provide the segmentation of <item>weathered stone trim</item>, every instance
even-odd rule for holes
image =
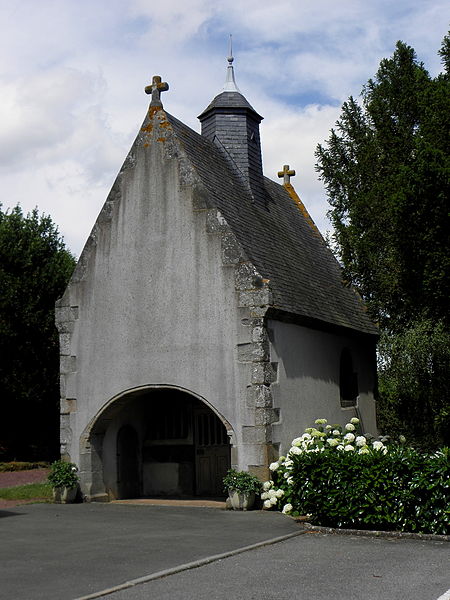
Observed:
[[[272,294],[270,289],[256,289],[243,291],[239,293],[239,307],[264,307],[267,311],[268,306],[272,304]]]
[[[60,413],[63,414],[68,414],[73,413],[77,411],[77,400],[73,398],[62,398],[60,404]]]
[[[261,362],[263,363],[255,363],[252,365],[251,384],[262,384],[269,385],[277,381],[278,365],[277,363]]]
[[[266,314],[273,302],[269,281],[263,278],[254,265],[245,255],[222,214],[216,208],[207,211],[206,229],[209,234],[221,236],[222,262],[223,267],[233,267],[238,308],[245,311],[240,325],[248,330],[243,339],[245,340],[237,344],[237,361],[248,366],[248,381],[245,402],[251,421],[242,427],[242,443],[249,446],[248,450],[257,462],[256,464],[248,465],[249,470],[262,478],[268,478],[268,465],[273,459],[275,453],[272,443],[272,423],[279,421],[279,409],[274,409],[271,384],[277,380],[277,364],[270,362],[270,345],[265,320]]]
[[[79,314],[79,310],[77,306],[63,305],[64,299],[56,301],[55,312],[55,320],[56,326],[59,332],[60,352],[60,449],[61,457],[70,461],[71,458],[69,450],[73,434],[71,419],[77,410],[77,402],[76,398],[66,398],[67,382],[67,376],[77,371],[77,357],[71,354],[71,343],[75,322],[78,318]]]
[[[62,413],[60,415],[60,449],[61,457],[70,461],[70,454],[69,450],[72,439],[72,434],[73,434],[70,421],[70,414]]]
[[[261,342],[250,342],[242,343],[237,345],[238,355],[238,361],[242,363],[247,363],[268,362],[269,358],[269,353],[270,349],[269,345],[268,340],[265,340]]]
[[[224,266],[232,266],[237,265],[243,260],[245,260],[245,256],[241,247],[238,243],[234,235],[230,232],[224,232],[222,235],[222,262]]]

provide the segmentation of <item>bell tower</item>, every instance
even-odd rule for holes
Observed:
[[[198,117],[202,125],[201,133],[216,144],[231,163],[251,192],[254,201],[264,202],[265,195],[263,181],[262,161],[259,125],[263,118],[253,108],[242,94],[236,84],[233,66],[234,59],[230,46],[226,79],[223,89],[212,101],[209,105]]]

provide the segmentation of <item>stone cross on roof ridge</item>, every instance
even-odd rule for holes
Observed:
[[[152,83],[145,87],[145,93],[153,95],[149,106],[154,106],[161,107],[163,106],[161,100],[160,96],[161,92],[169,90],[169,84],[161,81],[161,76],[155,75],[152,79]]]
[[[283,184],[290,184],[290,178],[291,176],[295,176],[296,174],[295,170],[290,170],[289,165],[283,165],[283,170],[278,172],[278,177],[284,177]]]

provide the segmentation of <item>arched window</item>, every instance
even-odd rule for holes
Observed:
[[[356,406],[357,398],[359,394],[358,385],[358,378],[357,374],[353,369],[353,361],[351,352],[348,348],[344,348],[341,354],[340,361],[340,377],[339,381],[340,393],[340,399],[341,407],[344,408]]]

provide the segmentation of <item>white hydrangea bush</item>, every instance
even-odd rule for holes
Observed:
[[[293,482],[292,471],[296,458],[304,453],[347,452],[355,453],[359,455],[368,455],[380,452],[384,454],[388,453],[388,446],[389,440],[387,436],[380,436],[377,440],[370,434],[360,434],[360,420],[354,416],[343,426],[336,424],[330,425],[325,418],[316,419],[314,427],[306,428],[302,435],[293,439],[287,456],[282,456],[276,461],[271,463],[269,468],[272,473],[276,473],[277,486],[272,479],[263,483],[263,490],[261,497],[264,509],[277,509],[286,514],[295,515],[292,486]],[[407,440],[401,435],[398,441],[402,445]]]
[[[274,482],[270,480],[271,481],[266,481],[263,485],[263,491],[261,495],[261,499],[263,500],[263,508],[268,509],[278,505],[279,502],[283,497],[285,493],[283,489],[275,487]]]

